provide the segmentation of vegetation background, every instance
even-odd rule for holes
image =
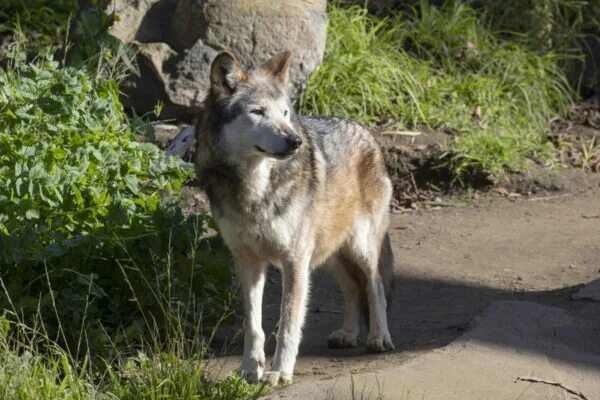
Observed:
[[[193,181],[193,166],[164,154],[152,144],[135,141],[152,135],[153,120],[160,119],[160,104],[153,115],[140,116],[120,105],[119,83],[136,69],[133,52],[106,33],[114,17],[93,9],[79,13],[76,0],[4,0],[0,5],[0,329],[0,399],[172,398],[183,399],[255,398],[267,388],[248,385],[234,375],[217,380],[206,367],[216,346],[211,346],[211,334],[237,310],[235,283],[231,273],[229,253],[216,233],[209,214],[183,215],[179,194],[181,187]],[[574,103],[594,93],[599,83],[589,48],[599,39],[600,3],[591,0],[425,1],[387,1],[383,7],[367,7],[361,2],[331,2],[326,57],[297,103],[304,114],[334,114],[354,118],[376,130],[382,127],[423,132],[441,131],[452,137],[433,158],[434,168],[443,169],[455,185],[467,185],[474,174],[494,183],[502,182],[509,173],[527,169],[531,163],[560,167],[560,149],[549,137],[555,120],[567,117]]]

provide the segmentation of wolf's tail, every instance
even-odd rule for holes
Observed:
[[[383,283],[387,307],[389,310],[392,294],[394,290],[394,259],[391,245],[389,235],[390,234],[386,233],[382,242],[378,266],[378,271]]]

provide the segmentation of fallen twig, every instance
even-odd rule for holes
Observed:
[[[543,201],[552,200],[565,197],[571,196],[571,194],[569,193],[565,193],[567,194],[564,194],[552,196],[539,197],[531,198],[526,199],[526,201]]]
[[[527,377],[517,377],[516,380],[519,381],[525,381],[537,383],[544,383],[550,385],[556,386],[561,388],[568,392],[577,396],[584,400],[589,400],[589,398],[581,391],[571,387],[559,382],[552,381],[545,379],[532,376]]]
[[[387,130],[389,131],[384,131],[380,133],[383,135],[391,135],[410,136],[412,137],[419,136],[423,133],[422,132],[414,131],[399,131]]]
[[[456,202],[436,201],[426,201],[422,204],[432,207],[455,207],[457,208],[464,207],[467,205],[464,203]]]

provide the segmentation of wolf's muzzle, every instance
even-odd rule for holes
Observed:
[[[255,149],[260,152],[272,157],[280,159],[285,159],[290,157],[294,155],[300,147],[302,145],[303,141],[301,137],[295,134],[289,133],[285,136],[281,131],[279,138],[279,145],[277,149],[268,150],[257,145],[255,145]]]
[[[296,135],[288,135],[285,140],[288,147],[288,151],[292,152],[293,151],[297,150],[302,144],[303,143],[302,138]]]

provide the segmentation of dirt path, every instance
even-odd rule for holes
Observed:
[[[341,324],[342,297],[335,284],[326,274],[317,271],[314,275],[310,307],[295,377],[295,384],[277,395],[294,398],[314,382],[320,382],[321,391],[351,373],[359,377],[426,358],[434,350],[443,348],[473,328],[468,324],[492,303],[503,301],[527,301],[564,310],[571,316],[591,324],[584,332],[590,332],[592,339],[572,338],[584,353],[600,357],[600,304],[589,301],[573,301],[569,298],[582,284],[600,278],[600,188],[596,182],[593,189],[583,193],[562,195],[544,199],[523,199],[513,202],[506,200],[482,200],[466,207],[419,211],[407,214],[394,214],[390,231],[397,261],[395,296],[389,310],[390,328],[396,347],[396,352],[375,356],[365,354],[364,348],[337,350],[327,348],[325,338]],[[278,315],[280,293],[278,279],[275,273],[270,276],[265,298],[266,332],[274,328]],[[585,366],[595,374],[600,385],[600,363]],[[272,354],[275,340],[273,336],[268,342],[268,354]],[[225,368],[237,362],[239,358],[233,357]],[[525,320],[535,315],[518,319]]]

